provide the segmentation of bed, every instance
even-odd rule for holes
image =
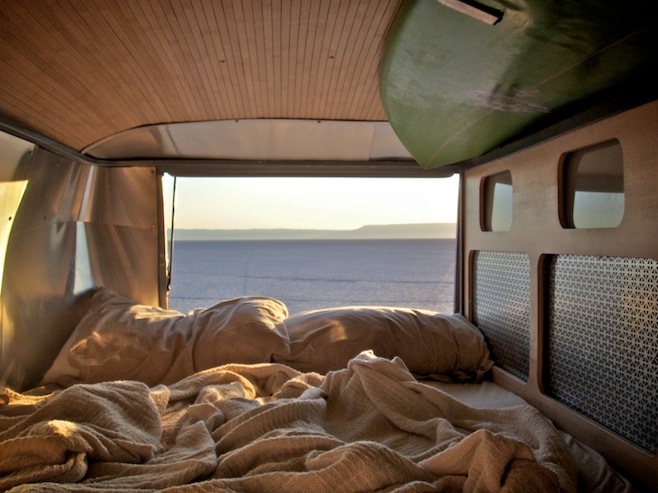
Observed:
[[[557,429],[538,410],[488,380],[492,363],[484,336],[462,315],[389,307],[344,307],[290,315],[281,300],[253,295],[224,301],[186,314],[139,304],[103,287],[90,293],[87,310],[37,387],[23,393],[2,387],[0,410],[0,491],[133,491],[312,492],[546,491],[632,492],[630,484],[607,465],[600,455]]]

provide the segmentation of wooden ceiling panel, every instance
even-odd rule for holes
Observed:
[[[384,39],[403,0],[272,0],[268,1],[210,0],[71,0],[64,2],[5,0],[0,3],[0,116],[79,150],[95,142],[126,129],[159,123],[266,118],[375,121],[387,120],[379,96],[378,71]]]

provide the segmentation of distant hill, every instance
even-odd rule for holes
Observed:
[[[249,240],[356,240],[379,239],[447,239],[456,237],[456,223],[420,223],[414,224],[369,225],[353,230],[270,229],[227,230],[193,229],[175,229],[175,241],[215,241],[222,240],[226,241]]]

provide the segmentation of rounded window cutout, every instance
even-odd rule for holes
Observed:
[[[513,194],[512,177],[510,171],[505,171],[484,178],[482,186],[482,192],[481,229],[484,231],[503,232],[511,229],[513,217]]]
[[[563,227],[571,229],[612,228],[619,226],[624,215],[624,185],[622,148],[618,140],[614,139],[605,142],[570,152],[563,156],[561,172],[561,222]]]

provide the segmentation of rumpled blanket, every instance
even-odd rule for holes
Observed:
[[[465,406],[439,390],[416,381],[400,359],[386,360],[365,352],[349,362],[347,368],[326,374],[302,373],[280,364],[227,365],[200,372],[169,386],[153,387],[131,381],[76,385],[38,398],[3,390],[0,412],[0,489],[16,492],[54,491],[288,492],[528,492],[575,492],[576,472],[565,444],[552,424],[530,405],[498,410],[478,410]]]

